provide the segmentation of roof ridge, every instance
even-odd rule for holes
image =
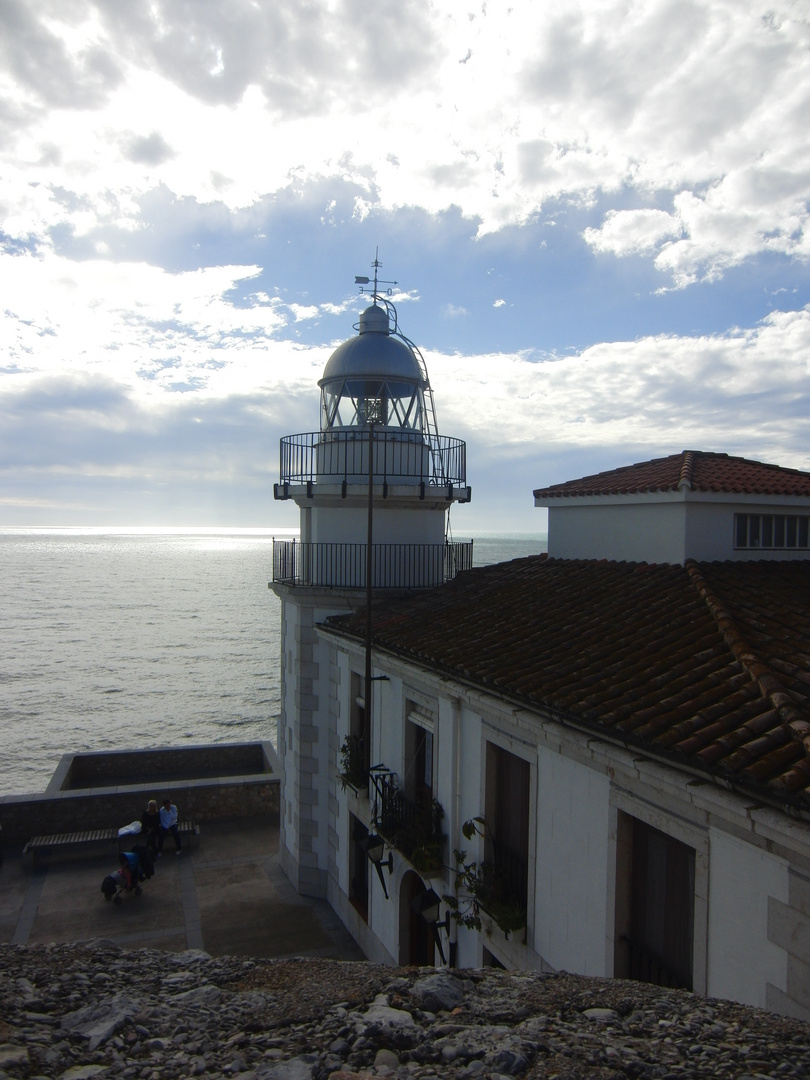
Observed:
[[[761,693],[769,699],[794,739],[802,744],[806,755],[810,756],[810,723],[805,720],[786,687],[770,666],[760,659],[741,632],[729,610],[712,589],[697,563],[691,559],[686,562],[685,567],[693,584],[710,611],[726,644],[751,677],[758,685]]]
[[[686,488],[692,490],[692,481],[695,453],[692,451],[684,451],[682,457],[682,461],[678,484],[678,489]]]

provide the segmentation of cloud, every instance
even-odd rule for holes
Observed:
[[[111,49],[96,38],[92,31],[75,36],[76,22],[71,28],[69,18],[88,14],[88,6],[82,3],[71,5],[72,10],[66,11],[64,5],[46,1],[33,7],[24,0],[6,0],[0,7],[0,66],[19,89],[21,102],[34,112],[49,106],[62,109],[99,107],[122,81],[124,75]],[[60,15],[69,17],[60,26]]]
[[[85,1],[31,5],[12,0],[5,4],[6,78],[0,117],[18,133],[6,141],[7,212],[12,221],[28,223],[36,237],[76,217],[33,189],[70,191],[87,205],[83,231],[115,221],[135,234],[139,227],[138,204],[160,183],[176,198],[221,202],[232,213],[253,206],[294,184],[339,179],[358,187],[353,209],[361,222],[372,205],[388,211],[411,205],[436,214],[456,205],[482,235],[528,221],[551,203],[585,206],[607,199],[604,219],[588,236],[602,252],[648,256],[677,285],[714,278],[762,251],[807,259],[810,152],[804,133],[810,98],[810,26],[783,0],[766,17],[729,0],[642,0],[632,5],[586,0],[562,12],[526,1],[468,12],[447,1],[404,9],[360,7],[359,0],[259,5],[242,0],[140,5]],[[655,228],[649,207],[669,206],[680,230],[667,236]],[[636,212],[624,218],[627,192],[635,193]],[[110,144],[125,147],[121,161],[113,160]]]
[[[137,469],[160,472],[161,445],[175,448],[164,473],[186,490],[232,484],[256,453],[267,463],[290,417],[304,431],[318,424],[317,383],[331,345],[343,339],[363,302],[343,288],[379,248],[399,304],[412,304],[408,332],[427,344],[442,431],[468,438],[471,462],[550,460],[593,464],[598,457],[707,444],[793,464],[806,463],[810,200],[810,27],[796,3],[774,0],[766,14],[733,0],[584,0],[558,8],[525,0],[463,8],[448,0],[396,8],[344,0],[260,4],[247,0],[167,0],[124,4],[103,0],[9,0],[0,6],[0,402],[31,485],[38,476],[48,500],[67,476],[59,445],[76,453],[75,505],[107,483],[137,486]],[[210,458],[195,432],[205,427],[222,460],[219,473]],[[783,308],[761,321],[776,296]]]
[[[6,381],[26,384],[38,375],[80,371],[107,373],[147,398],[189,388],[213,397],[272,382],[273,363],[296,348],[271,340],[275,330],[294,320],[313,316],[317,308],[306,310],[258,292],[245,306],[236,307],[230,298],[237,286],[258,274],[258,267],[219,267],[174,274],[143,264],[112,264],[90,260],[78,264],[56,256],[0,256],[0,280],[6,311],[0,325],[0,343],[5,357]],[[313,356],[322,357],[323,351],[313,350]]]
[[[150,165],[159,165],[175,156],[174,152],[159,132],[153,132],[147,136],[133,136],[123,141],[123,151],[128,160],[134,163]]]
[[[797,312],[775,312],[754,329],[721,335],[692,337],[671,335],[600,344],[573,355],[548,358],[540,362],[519,354],[467,356],[426,355],[442,432],[466,438],[472,446],[509,448],[514,455],[545,453],[545,448],[591,448],[620,460],[625,446],[644,446],[647,456],[686,448],[719,449],[808,470],[810,464],[810,307]],[[468,459],[474,462],[474,450],[468,449]]]
[[[587,228],[582,235],[589,244],[602,253],[608,252],[617,256],[648,254],[657,250],[663,241],[679,234],[682,227],[680,223],[673,215],[659,209],[638,209],[627,211],[609,210],[600,228]]]

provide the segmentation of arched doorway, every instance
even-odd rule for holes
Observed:
[[[427,891],[424,883],[415,871],[409,871],[404,875],[400,888],[399,912],[400,934],[400,965],[435,966],[435,946],[431,929],[420,914],[414,911],[412,903],[414,898]]]

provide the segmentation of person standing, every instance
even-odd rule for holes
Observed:
[[[142,815],[141,820],[141,827],[142,835],[151,853],[153,858],[157,856],[159,833],[161,822],[156,800],[153,799],[148,802],[147,808]]]
[[[165,797],[159,812],[160,823],[158,841],[158,858],[161,855],[166,834],[171,833],[175,842],[176,848],[175,854],[179,855],[181,851],[181,845],[178,827],[178,810],[169,797]]]

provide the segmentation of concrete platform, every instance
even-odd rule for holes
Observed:
[[[199,847],[176,856],[169,837],[153,878],[143,884],[142,896],[125,895],[119,906],[105,901],[100,889],[103,878],[116,868],[116,857],[54,853],[41,856],[35,868],[24,867],[20,856],[6,847],[4,864],[0,870],[0,941],[11,944],[62,943],[98,938],[111,939],[126,949],[145,947],[177,951],[196,947],[216,956],[226,954],[270,958],[308,955],[361,961],[364,956],[326,902],[298,897],[278,864],[278,827],[258,817],[202,826]]]

